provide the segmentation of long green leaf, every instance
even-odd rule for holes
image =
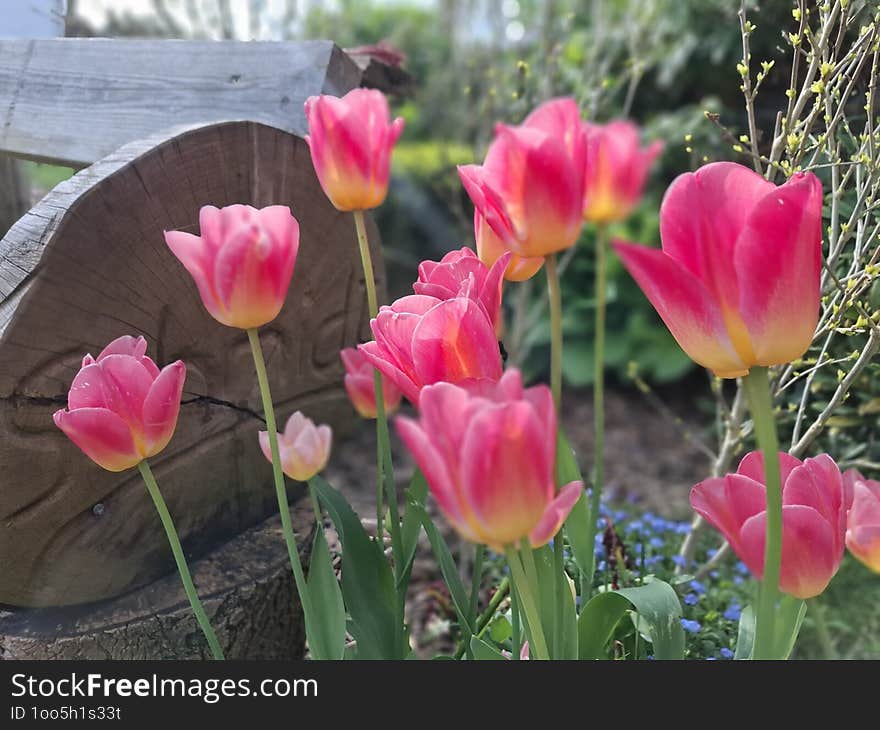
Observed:
[[[404,659],[408,652],[405,628],[397,607],[397,598],[391,569],[378,544],[371,539],[364,529],[359,518],[342,495],[320,477],[314,477],[312,483],[337,530],[343,546],[342,591],[351,619],[351,631],[357,643],[357,655],[359,659]]]
[[[756,619],[754,611],[751,605],[747,605],[741,612],[738,630],[738,634],[734,657],[735,660],[747,660],[752,658],[754,646]]]
[[[807,610],[806,602],[788,595],[783,595],[780,604],[776,619],[775,633],[777,646],[775,656],[780,659],[788,659],[792,652]]]
[[[564,526],[576,565],[582,573],[589,574],[592,569],[594,547],[590,539],[590,509],[585,491],[583,491],[565,522]],[[576,458],[564,432],[560,428],[558,432],[556,458],[557,481],[561,486],[573,481],[584,482]]]
[[[399,573],[397,591],[404,590],[408,583],[418,543],[418,539],[421,528],[421,517],[417,510],[410,509],[411,505],[422,506],[426,498],[428,489],[426,480],[420,469],[416,469],[406,493],[407,501],[407,507],[402,520],[402,530],[403,555],[404,563],[403,568]]]
[[[480,660],[507,661],[507,658],[491,645],[475,636],[472,636],[470,640],[470,646],[474,660]]]
[[[552,659],[563,660],[577,658],[578,645],[577,622],[574,597],[562,566],[556,564],[554,552],[548,545],[533,551],[539,586],[538,596],[542,626]]]
[[[639,587],[622,589],[615,591],[631,602],[641,620],[645,622],[650,630],[650,637],[654,650],[655,659],[678,660],[683,659],[685,644],[684,633],[681,623],[682,612],[680,601],[676,592],[668,583],[658,580],[652,580]]]
[[[346,616],[342,593],[333,568],[330,554],[323,530],[320,526],[316,531],[312,551],[307,581],[308,591],[308,609],[304,608],[307,637],[312,658],[320,660],[341,660],[345,655]]]
[[[616,627],[620,621],[632,607],[630,601],[616,592],[605,592],[593,596],[582,610],[578,619],[578,658],[582,660],[595,660],[604,659],[608,656],[606,648],[614,633]]]

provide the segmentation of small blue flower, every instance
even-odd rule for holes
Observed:
[[[640,520],[634,520],[629,524],[627,528],[629,532],[641,532],[644,528],[644,523]]]
[[[695,591],[697,594],[701,595],[705,594],[706,590],[704,584],[696,580],[692,580],[690,584],[691,590]]]
[[[606,570],[606,561],[603,560],[599,562],[597,566],[597,570],[602,571]]]
[[[701,629],[701,625],[698,621],[694,620],[690,620],[682,618],[680,621],[682,626],[685,631],[692,633],[698,633]]]
[[[737,575],[733,577],[733,583],[736,585],[742,585],[744,582],[744,578],[741,576]]]
[[[685,535],[691,532],[691,523],[686,521],[675,524],[675,530],[676,534]]]
[[[695,593],[691,592],[684,597],[684,601],[686,605],[692,606],[697,604],[699,600],[699,596]]]
[[[734,657],[734,653],[730,648],[724,647],[720,649],[721,658],[727,659],[731,659]]]
[[[739,621],[742,611],[741,605],[737,603],[733,603],[728,606],[728,608],[724,611],[723,616],[724,618],[731,621]]]
[[[676,554],[676,555],[672,556],[672,560],[674,564],[680,567],[684,567],[686,563],[686,559],[684,556]]]
[[[716,661],[717,659],[717,657],[709,656],[711,657],[706,657],[705,660],[710,661]]]
[[[714,571],[710,571],[709,575],[713,580],[717,580],[719,577],[719,572],[716,570],[712,570]]]
[[[551,549],[554,547],[554,539],[551,538],[547,544]]]
[[[655,549],[659,549],[663,547],[664,543],[661,537],[652,537],[649,541],[649,546]]]
[[[655,656],[653,655],[648,655],[644,658],[646,658],[646,660],[655,660]]]
[[[637,556],[640,556],[643,550],[643,544],[639,542],[640,543],[635,543],[633,546],[632,553]]]
[[[717,553],[717,549],[711,548],[707,551],[707,557],[710,558],[714,557]]]
[[[741,561],[738,561],[735,566],[736,571],[743,575],[748,575],[749,571],[745,564]]]
[[[654,566],[663,561],[664,557],[661,555],[654,555],[646,558],[645,562],[646,566]]]

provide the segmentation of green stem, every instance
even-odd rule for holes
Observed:
[[[563,343],[562,324],[562,307],[560,282],[555,254],[549,254],[545,259],[551,327],[551,389],[555,406],[557,411],[557,418],[561,418],[562,360]]]
[[[764,574],[759,593],[754,655],[754,659],[774,659],[774,641],[776,610],[779,594],[778,588],[781,564],[782,530],[782,492],[778,441],[767,367],[753,367],[747,376],[741,380],[747,395],[758,445],[763,453],[765,468],[766,496],[766,543],[764,561]]]
[[[378,486],[377,491],[377,538],[381,544],[384,534],[384,496],[387,496],[388,506],[390,514],[390,528],[395,568],[395,575],[399,578],[403,565],[403,550],[397,492],[394,476],[387,416],[385,410],[381,376],[377,369],[374,373],[374,389],[377,411]],[[359,248],[364,275],[370,317],[375,318],[378,313],[378,305],[374,273],[363,211],[357,209],[353,214],[356,226]]]
[[[146,460],[138,463],[138,468],[158,513],[172,551],[182,583],[197,621],[206,639],[215,660],[224,660],[224,654],[196,591],[177,532],[172,519],[154,476]]]
[[[469,612],[472,623],[476,618],[479,601],[479,595],[482,576],[483,565],[486,549],[484,544],[477,544],[475,552],[472,574],[469,608]]]
[[[594,378],[593,399],[594,421],[594,447],[592,485],[590,503],[589,544],[591,551],[594,545],[604,482],[604,451],[605,423],[604,400],[604,381],[606,314],[607,266],[606,259],[607,237],[607,226],[603,224],[598,227],[595,246],[595,276],[594,291],[595,303],[594,336]],[[592,591],[596,560],[594,550],[591,559],[591,568],[586,580],[582,581],[582,601],[588,600]],[[583,594],[586,587],[586,595]]]
[[[519,602],[515,588],[510,584],[511,608],[511,612],[512,652],[514,660],[518,660],[522,644],[522,634],[520,618]]]
[[[247,332],[253,356],[263,407],[272,459],[273,475],[283,532],[291,566],[301,603],[307,601],[306,585],[299,557],[296,538],[291,520],[280,455],[276,422],[266,368],[257,328],[248,328]]]
[[[515,548],[510,545],[505,552],[510,568],[511,576],[527,626],[530,640],[530,651],[536,659],[550,659],[540,619],[538,608],[534,598],[533,587],[526,576],[520,556]]]
[[[481,638],[488,627],[498,608],[510,590],[510,582],[509,577],[505,577],[499,585],[497,589],[483,613],[479,617],[475,624],[477,638]],[[465,653],[470,640],[469,639],[461,641],[454,655],[454,659],[460,659]]]

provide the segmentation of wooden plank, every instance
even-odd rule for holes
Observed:
[[[303,104],[308,96],[320,93],[341,94],[360,83],[360,70],[332,41],[281,42],[197,41],[70,38],[39,40],[0,40],[0,151],[23,157],[84,166],[106,156],[124,144],[176,126],[235,119],[257,121],[301,136],[307,132]]]

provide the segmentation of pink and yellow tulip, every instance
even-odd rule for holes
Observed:
[[[543,257],[570,247],[576,242],[581,230],[586,150],[585,137],[577,106],[572,98],[551,100],[537,108],[518,126],[499,125],[483,165],[458,166],[459,176],[476,209],[509,250],[521,257]]]
[[[351,91],[341,98],[325,95],[310,97],[304,105],[310,134],[305,138],[310,148],[313,164],[322,188],[333,205],[341,211],[365,210],[377,207],[386,199],[389,181],[391,151],[404,127],[404,120],[398,117],[391,123],[388,102],[379,90],[359,88]]]
[[[396,422],[399,433],[425,475],[432,493],[447,519],[466,539],[501,550],[526,538],[534,548],[544,545],[555,535],[577,500],[584,485],[573,481],[556,492],[554,478],[557,421],[551,393],[546,386],[540,385],[524,390],[520,373],[511,369],[496,383],[481,383],[472,388],[439,383],[425,387],[421,392],[419,421],[398,417]]]
[[[113,341],[95,358],[88,354],[83,358],[82,367],[73,380],[68,396],[68,410],[58,410],[53,417],[55,424],[95,463],[112,472],[123,471],[162,451],[171,439],[178,419],[181,395],[186,375],[185,364],[179,360],[160,370],[152,359],[146,356],[147,343],[143,337],[123,336]]]
[[[406,398],[415,405],[419,406],[419,394],[423,386],[439,382],[459,383],[472,380],[498,380],[502,373],[501,355],[493,325],[483,306],[469,297],[459,296],[444,301],[432,296],[410,295],[397,300],[389,306],[381,307],[377,317],[370,322],[375,340],[361,345],[359,349],[376,368],[398,386]]]
[[[165,231],[165,242],[194,279],[203,303],[210,314],[221,324],[242,329],[257,328],[275,319],[283,306],[293,273],[299,246],[299,224],[286,206],[274,206],[258,209],[245,205],[236,204],[219,209],[213,206],[202,206],[199,217],[200,236],[180,231]]]
[[[289,418],[283,432],[278,434],[278,442],[282,469],[287,476],[298,481],[307,481],[325,468],[329,459],[332,436],[331,428],[326,425],[316,426],[313,421],[297,410]],[[258,435],[260,447],[268,461],[272,462],[268,432],[260,431]]]
[[[362,352],[355,348],[346,348],[339,352],[345,368],[344,385],[352,405],[363,418],[372,419],[377,418],[377,408],[374,381],[374,368]],[[382,375],[382,388],[384,405],[386,414],[392,414],[399,406],[402,395],[401,391],[388,377]]]
[[[853,469],[844,473],[844,482],[849,508],[847,519],[846,546],[855,557],[873,571],[880,574],[880,482],[864,478],[859,472]]]
[[[502,289],[504,273],[511,253],[505,252],[488,268],[471,249],[464,247],[459,250],[449,252],[439,262],[423,261],[419,266],[419,277],[413,286],[414,294],[431,296],[443,300],[462,296],[471,298],[481,304],[496,330],[499,330],[502,320]]]
[[[843,558],[846,529],[846,503],[842,478],[836,463],[826,454],[801,461],[785,453],[780,453],[782,491],[782,552],[779,590],[797,598],[806,599],[822,593],[838,569]],[[690,499],[692,508],[723,534],[735,552],[756,578],[763,577],[766,531],[766,493],[763,455],[759,452],[751,452],[743,458],[736,473],[705,480],[692,488]]]
[[[792,361],[804,354],[813,337],[819,313],[822,221],[822,186],[813,173],[799,173],[778,187],[743,165],[721,161],[678,177],[668,189],[660,210],[661,251],[619,242],[614,247],[683,350],[699,364],[712,370],[720,378],[742,377],[754,366],[770,366]]]
[[[492,267],[502,256],[506,255],[510,257],[503,277],[508,281],[518,282],[527,280],[536,274],[544,264],[545,259],[541,257],[523,257],[508,251],[504,243],[486,222],[478,210],[475,210],[474,221],[475,239],[478,257],[488,267]]]
[[[645,147],[641,146],[638,126],[629,121],[617,120],[604,125],[585,123],[587,145],[585,190],[583,215],[586,220],[595,223],[609,223],[625,219],[639,203],[650,167],[663,148],[662,142],[656,141]]]

